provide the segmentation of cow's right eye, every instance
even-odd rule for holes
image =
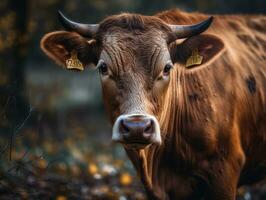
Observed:
[[[107,75],[108,73],[108,69],[106,63],[102,61],[103,62],[100,62],[98,66],[99,72],[103,75]]]
[[[164,68],[163,73],[164,76],[168,76],[170,72],[170,71],[173,67],[174,66],[170,63],[167,63]]]

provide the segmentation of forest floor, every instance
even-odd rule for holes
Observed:
[[[0,139],[0,200],[7,200],[25,199],[34,200],[45,200],[49,199],[60,200],[80,200],[146,200],[146,196],[142,185],[136,175],[136,173],[120,145],[113,145],[102,141],[98,135],[95,141],[92,137],[88,138],[86,132],[82,131],[75,131],[74,135],[67,136],[59,141],[53,138],[38,139],[34,130],[27,130],[23,132],[23,138],[19,134],[13,142],[13,148],[10,148],[10,144],[4,138]],[[237,200],[266,200],[266,184],[252,187],[246,187],[239,189]]]
[[[67,169],[65,165],[59,165],[55,168],[53,167],[49,168],[44,161],[40,160],[33,165],[33,163],[13,162],[13,167],[7,171],[1,172],[0,183],[0,199],[3,200],[30,199],[28,200],[45,200],[49,199],[62,200],[74,199],[87,200],[147,200],[141,184],[137,178],[126,172],[121,173],[114,168],[116,167],[107,164],[101,167],[100,171],[96,165],[92,164],[88,165],[87,168],[82,171],[77,166]],[[266,200],[266,185],[262,186],[241,188],[239,191],[237,200]]]
[[[93,176],[82,174],[75,176],[71,173],[67,175],[51,173],[52,172],[43,171],[38,168],[38,172],[32,171],[16,172],[16,175],[9,173],[2,176],[0,182],[0,200],[20,199],[45,200],[49,199],[62,200],[72,199],[97,200],[144,200],[145,196],[140,183],[132,179],[131,175],[127,174],[118,174],[103,176],[97,173]]]

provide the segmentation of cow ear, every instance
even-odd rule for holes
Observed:
[[[188,68],[191,68],[199,66],[208,65],[210,64],[218,58],[224,51],[224,44],[222,40],[216,36],[215,35],[205,34],[201,34],[203,35],[198,35],[187,39],[181,43],[179,44],[175,43],[170,45],[170,52],[173,63],[178,63]]]
[[[88,40],[80,35],[74,32],[60,31],[55,31],[57,32],[52,32],[45,35],[41,40],[41,48],[47,55],[49,57],[53,60],[58,64],[66,68],[76,69],[82,70],[84,66],[91,64],[97,64],[97,59],[98,51],[97,44],[96,40]],[[75,68],[75,66],[70,67],[66,64],[69,59],[74,56],[79,66]]]

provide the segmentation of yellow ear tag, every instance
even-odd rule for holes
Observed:
[[[77,52],[76,51],[72,51],[71,53],[71,57],[70,58],[66,60],[66,63],[67,69],[76,69],[82,71],[84,70],[83,64],[81,62],[78,58],[77,56]]]
[[[200,56],[198,50],[199,49],[195,49],[192,51],[192,55],[187,59],[186,63],[186,67],[190,67],[196,65],[200,65],[202,63],[203,57],[204,56]]]

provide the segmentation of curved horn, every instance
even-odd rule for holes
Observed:
[[[212,16],[207,19],[197,24],[191,25],[169,25],[169,26],[172,30],[172,31],[176,33],[177,37],[177,39],[185,38],[197,35],[207,30],[211,24],[213,20],[213,16]]]
[[[60,22],[65,29],[70,31],[74,31],[80,34],[80,35],[90,37],[98,31],[99,24],[85,24],[79,23],[72,21],[64,16],[62,12],[60,11],[58,11],[58,18]]]

